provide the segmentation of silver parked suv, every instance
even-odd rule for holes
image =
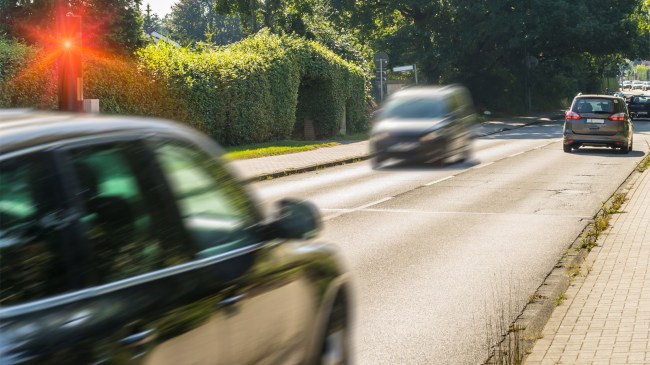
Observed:
[[[570,110],[566,112],[563,143],[564,152],[569,152],[582,146],[603,146],[617,149],[622,153],[627,153],[633,149],[633,125],[625,101],[619,97],[604,95],[577,95],[573,101]]]

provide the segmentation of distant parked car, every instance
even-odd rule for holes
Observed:
[[[634,90],[642,90],[644,82],[643,84],[643,82],[639,80],[636,80],[632,82],[632,84],[631,88]]]
[[[266,217],[242,183],[230,173],[221,158],[221,150],[211,139],[183,125],[147,118],[79,115],[16,111],[0,112],[0,364],[158,364],[167,365],[204,364],[348,364],[349,297],[347,275],[333,246],[308,240],[321,229],[320,215],[314,204],[290,199],[280,200],[276,214]]]
[[[378,167],[382,162],[390,158],[419,162],[432,162],[439,163],[459,154],[461,161],[470,159],[474,134],[473,129],[478,121],[469,91],[459,84],[440,87],[415,87],[402,90],[390,95],[374,118],[370,138],[370,147],[373,157],[371,161],[374,167]]]
[[[650,118],[650,95],[640,95],[632,97],[630,103],[628,104],[628,108],[632,118],[636,120],[641,118],[646,119]]]
[[[622,86],[622,90],[629,89],[633,88],[632,87],[632,81],[626,80],[624,80]]]
[[[565,153],[584,146],[593,146],[614,148],[625,154],[629,153],[633,147],[633,124],[624,100],[618,97],[603,95],[579,95],[574,98],[570,110],[566,112],[563,134],[563,149]]]
[[[650,90],[650,81],[644,81],[642,88],[643,91],[646,91]]]

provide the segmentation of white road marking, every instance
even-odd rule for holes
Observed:
[[[473,169],[478,169],[491,165],[495,163],[495,161],[491,161],[493,162],[489,162],[481,164],[477,166],[473,167]]]
[[[523,152],[519,152],[508,156],[509,157],[514,157],[522,154],[526,151],[521,151]]]
[[[372,206],[385,202],[394,198],[395,197],[386,197],[376,201],[360,206],[354,208],[348,209],[321,209],[321,211],[334,211],[338,212],[329,216],[324,217],[323,220],[326,221],[340,216],[345,214],[363,210]]]
[[[455,175],[451,175],[444,178],[439,179],[428,183],[424,184],[424,186],[430,186],[447,180],[451,179],[455,177]]]

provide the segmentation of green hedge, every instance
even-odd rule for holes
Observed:
[[[84,56],[83,64],[84,80],[84,99],[100,99],[101,113],[155,116],[189,123],[194,119],[190,111],[181,98],[139,67],[136,59],[90,53]],[[58,109],[58,87],[56,65],[56,53],[51,50],[25,46],[18,43],[0,39],[0,103],[0,107],[29,107],[41,109]]]
[[[256,35],[226,47],[211,50],[193,51],[187,48],[179,49],[164,43],[151,45],[137,52],[142,67],[159,79],[163,80],[191,106],[197,118],[196,124],[224,145],[239,145],[285,139],[300,133],[304,118],[312,118],[317,138],[326,138],[337,134],[345,111],[348,131],[352,133],[365,131],[367,127],[367,118],[364,112],[366,94],[364,74],[361,68],[346,62],[323,46],[317,43],[294,37],[273,35],[261,31]]]
[[[138,51],[135,59],[89,53],[84,55],[84,98],[100,99],[101,113],[108,113],[155,116],[187,123],[209,134],[224,145],[238,145],[265,142],[301,136],[304,118],[313,120],[317,138],[326,138],[337,134],[345,112],[348,133],[365,132],[369,126],[365,109],[366,91],[363,71],[358,67],[346,62],[320,44],[295,37],[283,37],[261,33],[241,42],[222,48],[193,51],[185,48],[179,49],[165,43],[153,44]],[[0,38],[0,107],[34,107],[42,109],[57,109],[57,93],[56,54],[49,50],[26,46]]]

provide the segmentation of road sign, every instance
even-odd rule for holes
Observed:
[[[379,68],[383,68],[388,64],[389,60],[389,59],[388,55],[384,52],[378,52],[374,57],[373,59],[376,67]]]
[[[393,68],[393,72],[398,72],[409,71],[414,69],[414,65],[406,65],[408,66],[403,66],[395,67]]]

